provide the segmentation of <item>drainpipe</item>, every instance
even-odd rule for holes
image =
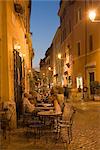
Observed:
[[[86,86],[87,75],[85,74],[87,74],[86,71],[87,57],[87,17],[85,17],[85,61],[84,65],[85,69],[84,67],[85,70],[83,71],[85,71],[83,83],[83,100],[84,98],[84,84]],[[87,1],[85,0],[85,15],[87,12]],[[86,16],[87,16],[87,15],[86,14]]]

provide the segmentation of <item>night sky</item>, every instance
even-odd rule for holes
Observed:
[[[46,50],[48,49],[52,42],[54,36],[59,25],[59,18],[57,14],[59,9],[59,0],[32,0],[32,4],[31,17],[31,32],[33,33],[32,36],[33,47],[35,51],[35,56],[33,62],[33,66],[34,68],[38,68],[39,67],[39,63],[41,58],[44,58]]]

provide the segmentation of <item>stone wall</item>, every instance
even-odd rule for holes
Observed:
[[[6,109],[7,109],[7,118],[9,121],[11,129],[17,128],[16,127],[16,109],[15,102],[10,100],[11,101],[4,102],[4,104],[3,108]]]

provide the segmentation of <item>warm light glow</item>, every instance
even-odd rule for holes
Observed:
[[[21,46],[19,45],[18,44],[17,49],[20,50]]]
[[[27,56],[25,55],[27,54],[23,54],[23,57]]]
[[[96,17],[96,11],[94,10],[90,10],[89,13],[89,19],[92,21],[94,21]]]
[[[77,88],[79,88],[79,85],[82,90],[83,88],[83,79],[80,75],[80,77],[76,77]]]
[[[45,75],[45,73],[42,74]]]
[[[31,72],[30,68],[28,72],[31,73]]]
[[[19,55],[22,59],[23,56],[22,53],[20,51]]]
[[[59,53],[58,55],[58,59],[61,59],[61,54]]]
[[[17,50],[17,44],[15,44],[14,47],[15,50]]]
[[[48,67],[48,70],[51,70],[51,67]]]
[[[21,48],[21,46],[17,43],[18,44],[14,44],[14,49],[16,50],[20,50]]]

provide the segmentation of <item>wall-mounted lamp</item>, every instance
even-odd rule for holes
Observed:
[[[20,50],[21,48],[20,44],[19,46],[18,44],[17,49]]]
[[[96,19],[96,10],[89,10],[88,16],[91,21],[94,22],[100,22],[100,20],[96,20],[95,17]]]
[[[16,50],[20,50],[21,48],[21,46],[17,43],[15,44],[14,45],[14,49]]]
[[[28,72],[31,73],[31,69],[29,69]]]
[[[51,67],[48,67],[49,72],[51,69]]]
[[[27,56],[25,55],[27,54],[23,54],[23,57]]]
[[[61,59],[61,55],[62,54],[58,53],[58,59]]]

